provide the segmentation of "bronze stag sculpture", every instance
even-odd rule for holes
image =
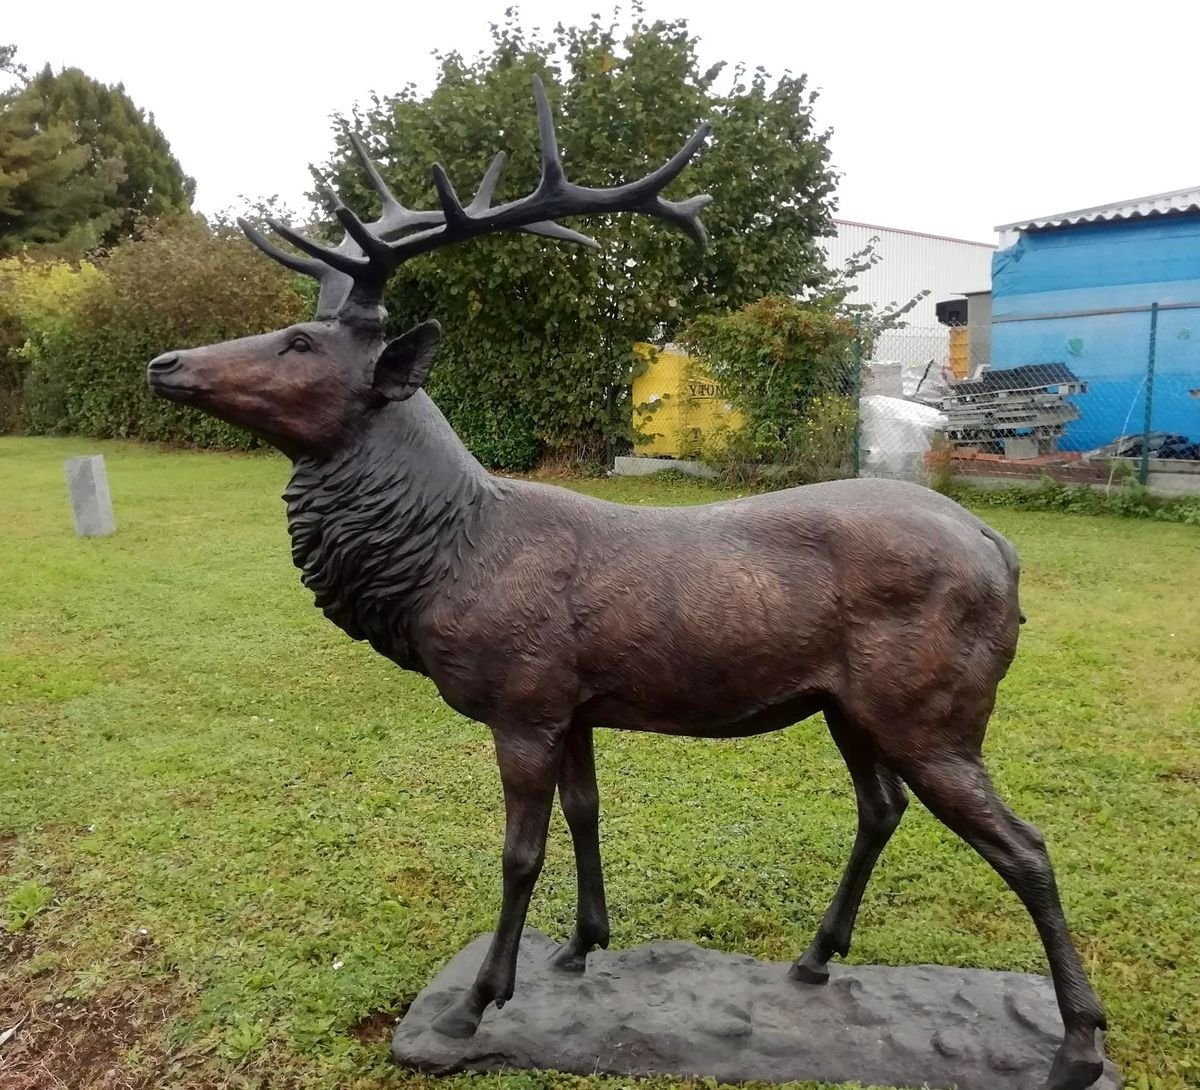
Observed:
[[[1082,1090],[1102,1074],[1097,1034],[1106,1019],[1069,935],[1043,838],[999,799],[981,760],[981,746],[999,683],[1013,659],[1019,634],[1018,559],[1006,539],[946,497],[913,484],[853,479],[675,510],[623,507],[550,486],[490,476],[472,457],[422,388],[438,348],[441,327],[430,320],[387,342],[382,292],[391,273],[409,257],[480,235],[512,230],[595,245],[555,220],[575,213],[636,212],[664,219],[703,244],[702,195],[676,203],[659,196],[706,140],[703,127],[672,160],[640,181],[608,189],[583,188],[565,179],[545,90],[536,82],[542,176],[532,195],[496,206],[491,202],[505,159],[497,155],[472,201],[464,206],[440,165],[432,169],[440,210],[412,211],[398,204],[356,139],[353,146],[383,205],[379,220],[367,224],[333,197],[345,238],[328,248],[274,221],[270,227],[306,256],[278,249],[245,222],[247,236],[274,259],[321,282],[316,319],[263,335],[161,355],[147,369],[153,391],[248,429],[289,456],[295,466],[285,494],[293,558],[318,605],[335,624],[404,668],[430,677],[450,707],[492,729],[506,806],[502,908],[494,940],[471,991],[441,1015],[436,1028],[449,1035],[473,1035],[485,1009],[513,996],[517,947],[542,859],[556,786],[574,844],[578,881],[577,924],[555,960],[564,971],[583,971],[588,951],[609,941],[609,924],[601,868],[592,731],[596,726],[723,739],[777,730],[822,711],[853,779],[859,823],[847,869],[812,943],[791,968],[797,982],[822,984],[831,955],[848,953],[854,921],[873,866],[906,809],[906,783],[936,816],[977,850],[1026,904],[1044,943],[1066,1032],[1047,1083],[1054,1090]]]

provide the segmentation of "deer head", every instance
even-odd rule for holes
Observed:
[[[384,289],[390,276],[408,258],[485,234],[515,230],[596,248],[595,241],[556,222],[559,217],[628,211],[653,216],[675,225],[703,246],[707,238],[698,212],[711,198],[705,194],[677,202],[662,198],[661,191],[679,175],[706,139],[710,127],[704,124],[671,160],[641,180],[610,188],[582,187],[566,179],[544,86],[534,77],[541,152],[541,179],[532,194],[493,207],[492,199],[507,159],[503,152],[496,154],[471,202],[462,204],[441,164],[431,170],[441,209],[422,211],[406,209],[393,196],[356,135],[350,143],[383,206],[378,220],[366,224],[332,193],[326,196],[345,233],[337,246],[325,246],[271,219],[271,229],[301,253],[280,250],[244,219],[238,224],[255,245],[286,267],[319,280],[320,291],[314,320],[273,332],[194,349],[164,353],[149,364],[148,383],[157,395],[193,406],[249,430],[294,458],[329,454],[362,429],[373,414],[388,404],[408,400],[425,382],[437,352],[441,329],[435,321],[424,322],[389,343],[385,337]]]

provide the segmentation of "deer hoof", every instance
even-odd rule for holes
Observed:
[[[582,974],[586,969],[586,958],[580,955],[570,954],[562,956],[557,956],[552,959],[552,966],[563,973]]]
[[[445,1010],[433,1021],[432,1026],[435,1031],[445,1036],[458,1039],[471,1038],[476,1032],[481,1018],[466,1001],[461,1000]]]
[[[1095,1048],[1076,1049],[1068,1043],[1064,1043],[1055,1056],[1044,1090],[1085,1090],[1096,1082],[1103,1074],[1104,1066],[1103,1060]]]
[[[807,953],[795,961],[790,968],[788,974],[789,978],[795,981],[812,985],[819,985],[826,984],[830,977],[828,966],[817,960],[811,953]]]
[[[572,942],[568,942],[561,947],[551,956],[550,963],[556,969],[563,972],[577,974],[583,973],[586,968],[586,953],[579,953]]]

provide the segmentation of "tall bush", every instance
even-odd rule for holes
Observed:
[[[22,263],[14,259],[0,260],[0,434],[17,430],[20,421],[21,389],[24,378],[24,362],[19,351],[26,338],[17,302],[16,291],[21,277]]]
[[[146,227],[140,238],[120,243],[101,267],[100,275],[87,278],[62,321],[34,325],[22,351],[29,367],[25,376],[25,424],[34,433],[64,431],[101,437],[123,437],[245,449],[256,444],[246,432],[150,395],[145,378],[146,363],[169,348],[205,344],[266,331],[302,319],[308,303],[286,270],[261,258],[234,227],[211,226],[199,217],[184,214]]]
[[[0,432],[19,431],[22,419],[23,393],[33,341],[54,336],[70,326],[80,302],[90,288],[97,287],[104,276],[94,264],[86,262],[74,265],[64,261],[40,261],[16,257],[0,259]],[[39,407],[48,392],[35,385],[33,394],[40,416],[54,416],[54,406]],[[50,395],[55,404],[62,404],[62,396]]]
[[[683,329],[680,339],[697,365],[721,385],[725,399],[745,418],[742,427],[722,430],[710,437],[700,454],[729,477],[744,481],[766,476],[776,483],[804,483],[849,475],[857,420],[856,402],[859,327],[836,308],[836,297],[807,302],[773,294],[727,314],[700,316]]]

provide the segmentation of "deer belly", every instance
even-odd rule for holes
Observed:
[[[617,694],[589,699],[579,710],[575,720],[583,726],[714,739],[744,737],[770,732],[792,725],[823,710],[828,699],[825,693],[814,692],[783,696],[775,703],[707,704],[692,699],[641,701]]]

